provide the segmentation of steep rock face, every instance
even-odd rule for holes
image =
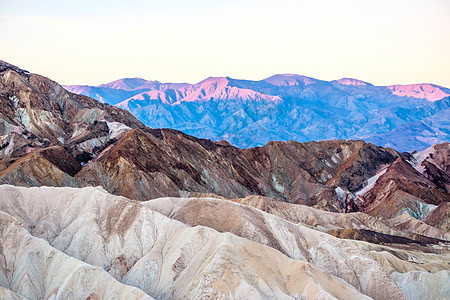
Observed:
[[[362,209],[369,214],[387,218],[393,217],[407,211],[414,216],[418,218],[423,218],[429,212],[432,207],[431,205],[436,206],[443,202],[450,202],[450,194],[437,186],[417,171],[408,163],[399,157],[376,182],[374,186],[364,196],[364,202],[362,205]]]
[[[80,162],[85,162],[98,153],[102,145],[116,138],[125,131],[131,129],[145,126],[128,112],[99,102],[85,96],[73,94],[67,91],[55,82],[39,75],[29,73],[0,60],[0,156],[4,169],[18,157],[23,156],[36,148],[41,148],[53,145],[65,147],[68,152]]]
[[[229,145],[193,138],[175,130],[137,129],[130,132],[118,142],[114,144],[82,169],[76,177],[92,185],[101,185],[112,193],[126,196],[133,199],[145,200],[162,196],[178,196],[181,191],[213,193],[229,198],[237,198],[255,194],[270,196],[285,201],[313,205],[335,211],[340,209],[334,189],[338,185],[350,190],[361,188],[365,180],[372,176],[380,166],[394,161],[400,154],[390,149],[384,149],[359,141],[330,141],[303,143],[291,142],[272,142],[261,148],[239,149]]]
[[[450,202],[446,202],[439,204],[436,209],[433,210],[430,214],[426,216],[425,221],[428,224],[435,227],[447,232],[450,232]]]
[[[413,156],[414,157],[413,164],[418,171],[438,186],[450,193],[450,143],[443,143],[441,144],[437,144],[423,151],[415,153]]]
[[[107,270],[110,275],[122,283],[136,287],[155,298],[189,299],[210,298],[245,298],[260,299],[275,298],[292,299],[300,297],[311,299],[337,298],[342,299],[369,299],[351,285],[321,268],[304,260],[294,260],[267,246],[227,233],[219,233],[212,229],[200,226],[191,227],[163,216],[142,205],[132,202],[125,198],[111,195],[100,189],[94,188],[75,189],[71,188],[21,188],[2,185],[0,191],[4,198],[0,203],[1,214],[8,214],[13,217],[23,233],[19,235],[9,234],[0,236],[8,248],[3,257],[9,262],[27,257],[20,255],[16,256],[16,252],[22,249],[20,253],[39,248],[33,247],[20,248],[13,240],[25,236],[30,239],[32,235],[41,239],[31,238],[55,253],[61,251],[70,256],[72,262],[92,265],[88,268],[106,273],[100,269]],[[365,280],[370,285],[381,283],[379,290],[401,300],[403,293],[385,273],[371,260],[375,269],[370,273],[378,279],[372,282]],[[101,275],[92,280],[81,278],[74,289],[81,291],[93,291],[100,280],[107,284],[98,286],[110,293],[118,292]],[[49,267],[59,267],[58,275],[72,272],[74,267],[56,263],[60,257],[53,255],[54,262]],[[2,286],[22,295],[29,293],[2,280]],[[31,266],[15,269],[16,275],[26,278]],[[0,271],[0,278],[8,278],[9,267]],[[311,231],[310,235],[317,241],[325,235]],[[40,280],[47,278],[39,276],[33,281],[44,287]],[[46,259],[47,254],[43,254],[41,259]],[[368,259],[363,253],[361,259]],[[49,270],[50,275],[57,271]],[[341,242],[331,237],[332,241]]]
[[[61,146],[53,146],[41,149],[39,148],[22,157],[18,158],[17,161],[10,161],[11,164],[5,169],[0,171],[0,183],[12,184],[22,186],[71,186],[76,187],[84,185],[79,180],[73,177],[77,172],[81,170],[81,164],[70,155]]]

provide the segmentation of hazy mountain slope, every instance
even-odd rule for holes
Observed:
[[[84,87],[70,86],[69,90],[85,94],[129,110],[147,125],[156,128],[173,128],[198,137],[220,140],[224,139],[239,147],[248,147],[261,146],[272,140],[291,140],[304,141],[330,139],[364,139],[383,146],[390,146],[402,151],[422,150],[436,143],[448,141],[449,128],[450,89],[431,84],[376,86],[356,79],[346,78],[329,82],[294,74],[279,74],[260,81],[238,80],[226,77],[208,78],[196,84],[178,86],[161,84],[157,87],[152,86],[126,99],[119,94],[128,90],[121,80],[117,81],[121,84],[110,84],[99,87],[89,87],[89,89],[108,88],[111,93],[118,93],[109,99],[97,97]]]
[[[51,246],[85,263],[105,269],[116,279],[126,284],[135,286],[156,298],[192,299],[197,298],[237,298],[241,297],[257,299],[276,298],[290,299],[301,297],[312,299],[336,298],[345,299],[365,298],[361,293],[341,279],[326,272],[319,267],[304,261],[290,259],[272,248],[226,233],[221,233],[206,227],[190,227],[161,215],[143,206],[121,197],[113,196],[100,189],[92,188],[75,189],[69,188],[21,188],[2,185],[0,191],[5,200],[0,203],[0,210],[11,215],[21,222],[32,235],[47,240]],[[377,277],[380,284],[384,284],[380,293],[388,293],[400,299],[402,295],[401,291],[381,269],[374,269],[372,274]],[[83,281],[83,290],[89,290],[93,283],[89,281]],[[61,273],[71,269],[60,264]],[[5,257],[9,260],[15,256],[8,252]],[[17,237],[6,236],[6,241]],[[20,272],[30,271],[28,266]],[[311,231],[310,235],[321,234]],[[332,238],[337,244],[342,242]],[[11,245],[12,250],[17,246]]]
[[[103,103],[107,103],[111,105],[114,105],[126,99],[134,96],[140,92],[147,91],[144,89],[137,92],[133,90],[125,90],[121,89],[116,86],[109,87],[109,86],[102,87],[84,86],[83,85],[79,86],[75,85],[75,86],[66,85],[64,88],[73,93],[77,94],[81,94],[95,99]]]
[[[150,81],[140,78],[125,78],[97,86],[77,85],[64,85],[64,88],[73,93],[85,95],[98,100],[103,103],[107,103],[111,105],[117,104],[131,97],[137,97],[137,95],[151,91],[165,91],[168,89],[178,89],[189,86],[189,84],[183,83],[161,83],[157,81]]]
[[[413,122],[409,122],[399,126],[385,133],[371,136],[364,138],[367,142],[371,142],[378,145],[382,144],[386,147],[391,147],[395,149],[412,150],[414,149],[410,145],[415,145],[414,150],[421,150],[429,147],[434,144],[445,142],[448,142],[448,138],[450,135],[449,121],[450,111],[449,107],[450,99],[447,97],[431,105],[439,108],[427,112],[428,117]],[[413,117],[407,117],[413,120]]]

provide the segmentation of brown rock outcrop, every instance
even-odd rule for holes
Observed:
[[[22,186],[69,186],[76,187],[84,185],[79,180],[73,177],[81,168],[81,164],[71,156],[60,146],[52,146],[41,149],[35,149],[25,156],[18,159],[12,163],[4,170],[0,172],[0,184],[12,184]]]
[[[441,144],[437,144],[419,153],[415,154],[417,160],[419,160],[416,168],[428,179],[444,190],[450,193],[450,143],[443,143]]]
[[[366,194],[363,206],[363,210],[371,215],[387,218],[393,217],[407,211],[418,218],[421,218],[426,211],[425,204],[438,205],[441,203],[450,201],[450,194],[445,191],[426,178],[401,158],[398,158],[376,182],[373,188]]]
[[[444,202],[440,204],[439,204],[437,208],[434,210],[426,217],[425,222],[426,223],[430,225],[440,229],[447,232],[450,232],[450,202]]]
[[[76,177],[92,185],[101,185],[110,192],[134,199],[143,200],[164,196],[178,196],[181,191],[212,193],[229,198],[239,198],[254,194],[272,197],[288,202],[314,206],[333,211],[339,211],[339,205],[334,187],[339,182],[345,189],[353,189],[359,186],[376,172],[378,166],[392,162],[400,155],[391,149],[385,149],[359,141],[327,141],[302,143],[292,142],[271,142],[261,148],[242,149],[192,137],[177,131],[168,129],[136,129],[129,132],[119,141],[103,151],[99,156],[83,168]],[[371,167],[363,171],[355,166],[371,165]]]
[[[106,143],[117,135],[117,128],[120,123],[123,128],[133,128],[144,127],[144,125],[128,112],[97,101],[88,97],[72,94],[55,82],[45,77],[27,72],[0,60],[0,156],[3,170],[17,158],[23,156],[35,148],[43,148],[53,145],[64,147],[74,157],[78,158],[82,162],[82,154],[95,156],[94,149]]]

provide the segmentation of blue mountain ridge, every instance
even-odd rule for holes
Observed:
[[[377,86],[355,79],[345,78],[328,82],[300,75],[280,74],[258,81],[238,80],[227,77],[210,77],[196,84],[176,83],[163,83],[136,78],[122,79],[98,86],[64,86],[70,91],[89,96],[93,98],[128,110],[148,126],[155,128],[173,128],[198,137],[219,141],[225,140],[236,146],[243,148],[261,146],[272,140],[284,141],[291,140],[302,141],[336,139],[361,139],[381,146],[394,148],[400,151],[422,150],[437,143],[450,141],[450,89],[432,84]]]

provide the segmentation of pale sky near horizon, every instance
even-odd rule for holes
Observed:
[[[209,76],[228,76],[239,79],[259,80],[280,73],[293,73],[328,80],[350,77],[381,85],[431,82],[450,88],[450,0],[320,0],[300,1],[289,0],[267,1],[263,0],[195,1],[168,0],[164,1],[92,1],[0,0],[0,59],[28,70],[48,77],[62,84],[82,84],[95,85],[126,77],[137,77],[164,82],[197,82]]]

